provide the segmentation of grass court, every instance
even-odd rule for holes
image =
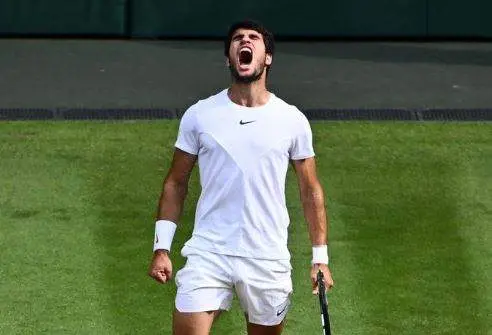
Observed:
[[[492,123],[468,123],[312,122],[319,175],[325,190],[331,224],[330,237],[331,266],[335,282],[335,289],[329,294],[333,334],[492,334]],[[0,334],[170,334],[175,284],[159,286],[146,275],[152,251],[155,212],[162,181],[170,162],[178,125],[175,121],[102,122],[0,122]],[[310,292],[309,267],[311,251],[294,175],[290,169],[287,190],[288,206],[291,217],[289,245],[292,255],[294,292],[284,334],[321,334],[318,302]],[[174,241],[172,255],[176,272],[183,264],[179,250],[191,233],[195,204],[200,191],[195,168],[182,220]],[[222,315],[211,334],[245,334],[244,318],[236,301],[233,310]]]

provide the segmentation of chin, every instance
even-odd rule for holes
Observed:
[[[251,75],[239,76],[235,78],[236,82],[245,84],[249,84],[259,80],[261,77],[262,76],[257,76],[253,74]]]
[[[235,81],[239,83],[247,84],[260,80],[264,71],[264,69],[261,71],[253,71],[252,73],[242,74],[239,73],[238,70],[231,66],[230,68],[231,72],[232,75]]]

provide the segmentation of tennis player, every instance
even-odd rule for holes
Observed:
[[[323,191],[317,177],[310,125],[304,115],[294,106],[288,104],[267,90],[266,83],[274,52],[274,40],[272,34],[256,21],[242,21],[231,26],[225,44],[226,61],[231,73],[232,82],[229,88],[196,103],[185,112],[181,121],[172,164],[163,184],[156,225],[153,257],[148,274],[162,284],[172,279],[173,273],[169,251],[182,210],[191,171],[198,161],[202,191],[197,206],[193,233],[180,252],[187,260],[185,266],[177,272],[175,280],[177,287],[173,320],[173,335],[204,335],[209,333],[214,320],[221,311],[229,309],[235,292],[246,317],[248,335],[281,334],[285,317],[289,308],[292,289],[290,255],[287,245],[289,219],[285,197],[285,184],[289,161],[293,166],[297,176],[301,199],[312,245],[312,261],[310,278],[315,294],[317,269],[323,270],[327,288],[332,288],[333,282],[328,266],[327,225]]]

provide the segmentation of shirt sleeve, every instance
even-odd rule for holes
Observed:
[[[290,154],[290,159],[295,160],[299,160],[308,158],[316,156],[313,148],[312,131],[309,122],[305,116],[299,110],[300,117],[299,117],[295,127],[295,137],[293,138],[289,154]]]
[[[194,155],[198,155],[199,147],[198,134],[197,129],[196,114],[193,109],[188,109],[183,115],[181,119],[178,133],[177,140],[175,144],[175,147],[186,152]]]

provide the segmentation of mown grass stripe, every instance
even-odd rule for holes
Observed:
[[[479,294],[475,286],[469,284],[468,263],[459,231],[460,220],[458,216],[460,191],[459,187],[460,167],[455,160],[461,149],[460,144],[446,141],[446,136],[461,130],[459,125],[437,126],[381,125],[361,125],[347,126],[341,136],[334,130],[331,139],[337,143],[325,144],[334,147],[331,158],[324,161],[332,175],[330,186],[333,190],[335,202],[341,210],[340,216],[346,230],[341,240],[352,247],[343,249],[352,254],[353,265],[348,265],[355,270],[350,277],[357,303],[354,309],[358,311],[357,322],[347,323],[338,328],[348,333],[406,334],[427,333],[484,332],[483,320],[474,317],[480,313]],[[472,125],[462,134],[454,134],[456,138],[471,134],[476,127]]]
[[[490,124],[347,123],[315,122],[313,126],[320,177],[325,188],[332,226],[330,243],[331,257],[336,286],[330,296],[333,330],[338,334],[444,334],[448,333],[485,334],[489,331],[492,300],[488,286],[491,276],[491,237],[490,226],[492,153]],[[64,122],[56,123],[16,122],[0,124],[0,216],[2,259],[0,274],[5,283],[0,289],[0,333],[18,334],[39,331],[48,333],[169,334],[175,287],[156,285],[145,275],[151,254],[154,215],[162,179],[167,169],[177,130],[177,121],[132,122]],[[311,252],[294,177],[290,170],[287,190],[292,221],[289,243],[292,252],[294,291],[292,307],[284,334],[314,334],[320,331],[317,300],[311,294],[308,274]],[[199,193],[198,178],[195,170],[183,220],[174,243],[175,272],[184,262],[178,251],[191,232],[195,203]],[[222,317],[214,328],[214,334],[244,333],[244,318],[236,304],[234,310]]]
[[[477,304],[481,307],[473,318],[482,320],[485,334],[492,334],[492,290],[490,286],[492,279],[492,250],[491,246],[492,236],[492,227],[490,223],[492,219],[492,136],[485,138],[481,146],[470,146],[467,155],[467,166],[461,170],[462,177],[461,179],[462,189],[459,207],[459,213],[461,224],[459,228],[460,235],[465,245],[465,251],[469,272],[468,281],[479,293]],[[469,304],[469,301],[463,301],[464,304]]]
[[[75,141],[79,127],[72,129],[66,125],[59,125],[23,123],[21,128],[19,124],[0,125],[0,174],[1,240],[2,258],[0,296],[0,334],[51,333],[107,333],[108,329],[104,319],[103,293],[100,289],[99,266],[92,228],[97,223],[92,219],[90,205],[84,200],[88,198],[82,176],[83,160]]]

